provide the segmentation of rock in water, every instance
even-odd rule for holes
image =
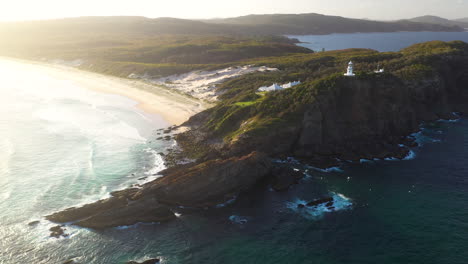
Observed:
[[[39,224],[41,222],[37,220],[35,221],[33,221],[27,224],[30,226],[35,226]]]
[[[66,229],[62,228],[63,226],[56,225],[48,230],[51,231],[50,237],[52,237],[59,238],[63,236],[63,237],[67,237],[68,235],[69,234],[65,234],[64,231]]]
[[[313,201],[312,201],[308,203],[307,204],[308,207],[319,206],[317,205],[326,204],[332,202],[333,204],[333,197],[329,197],[327,198],[320,199]]]
[[[299,171],[297,171],[292,168],[284,166],[280,166],[282,167],[277,167],[272,170],[272,188],[276,191],[285,191],[291,186],[298,183],[298,181],[304,177],[303,173]]]
[[[155,264],[160,263],[160,259],[154,258],[156,259],[151,259],[141,262],[131,261],[129,261],[125,264]]]

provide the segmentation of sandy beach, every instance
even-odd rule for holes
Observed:
[[[138,103],[138,107],[148,113],[159,115],[170,124],[179,125],[186,121],[193,115],[202,111],[211,105],[196,98],[191,98],[176,91],[171,91],[166,88],[155,85],[149,84],[139,80],[133,80],[121,78],[85,71],[70,67],[24,60],[5,58],[1,57],[0,59],[13,61],[31,65],[49,75],[54,77],[63,79],[75,83],[81,87],[104,93],[114,94],[126,97]]]

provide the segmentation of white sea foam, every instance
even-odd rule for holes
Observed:
[[[311,166],[307,166],[307,168],[322,172],[326,173],[337,172],[341,173],[345,171],[339,167],[331,167],[323,169]]]
[[[416,158],[416,153],[412,150],[410,150],[407,155],[403,160],[412,160]]]
[[[140,222],[132,225],[118,226],[113,228],[119,230],[124,230],[138,227],[138,226],[142,225],[146,226],[160,224],[160,222],[150,222],[146,223]]]
[[[322,217],[326,214],[338,211],[347,210],[351,209],[353,205],[351,199],[343,195],[343,194],[331,192],[330,194],[333,199],[333,208],[331,209],[324,204],[321,204],[317,206],[310,207],[306,206],[302,208],[299,208],[299,205],[305,205],[309,202],[301,199],[296,199],[295,201],[286,203],[286,207],[297,213],[298,213],[307,218],[312,219],[318,219]]]
[[[165,169],[167,169],[166,168],[163,157],[155,150],[153,149],[148,148],[144,150],[146,151],[144,152],[150,153],[154,158],[154,164],[151,169],[150,169],[144,173],[146,175],[153,176],[158,173]]]
[[[457,118],[453,119],[439,119],[438,122],[443,122],[452,123],[459,122],[461,119],[461,117],[460,113],[454,112],[452,112],[452,115]]]
[[[237,195],[233,197],[227,201],[223,203],[219,204],[214,207],[218,208],[222,208],[232,204],[236,201],[237,197]]]
[[[7,186],[9,181],[9,175],[11,171],[10,165],[11,159],[14,154],[15,150],[12,142],[7,138],[5,138],[0,141],[0,187],[3,189],[0,193],[0,202],[7,200],[11,195],[12,191],[10,186]]]
[[[8,138],[2,138],[0,142],[0,179],[1,181],[1,176],[9,173],[10,171],[10,162],[11,158],[15,151],[13,144]]]

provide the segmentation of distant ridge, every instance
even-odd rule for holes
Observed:
[[[418,17],[410,19],[409,20],[409,21],[421,23],[435,24],[449,26],[458,26],[464,28],[468,28],[468,18],[456,20],[451,20],[436,16],[427,15],[425,16]]]
[[[466,18],[455,19],[455,20],[453,21],[462,22],[468,23],[468,17]]]
[[[36,34],[41,32],[45,33],[66,34],[73,32],[81,32],[115,34],[151,35],[166,34],[197,34],[250,35],[284,35],[288,34],[297,35],[343,33],[368,32],[422,31],[463,31],[463,27],[449,24],[418,22],[407,20],[388,22],[346,18],[337,16],[329,16],[311,13],[312,14],[285,14],[263,15],[251,15],[232,18],[204,20],[191,20],[171,18],[157,18],[153,19],[142,17],[85,17],[38,21],[0,23],[0,33],[5,32],[25,34],[29,32]]]
[[[279,14],[257,15],[250,15],[232,18],[203,20],[205,22],[213,24],[223,24],[243,26],[256,31],[271,34],[295,34],[299,35],[314,34],[346,33],[365,32],[383,32],[406,31],[461,31],[460,27],[456,25],[441,25],[432,23],[418,22],[406,20],[390,22],[373,21],[366,19],[353,19],[337,16],[331,16],[313,13],[305,14]]]

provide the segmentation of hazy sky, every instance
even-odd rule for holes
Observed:
[[[152,17],[203,18],[228,17],[252,14],[283,13],[320,13],[330,15],[337,15],[356,18],[363,18],[387,20],[403,18],[409,18],[429,14],[450,18],[468,17],[468,0],[223,0],[108,0],[0,0],[0,20],[25,20],[83,16],[99,16],[132,15]]]

